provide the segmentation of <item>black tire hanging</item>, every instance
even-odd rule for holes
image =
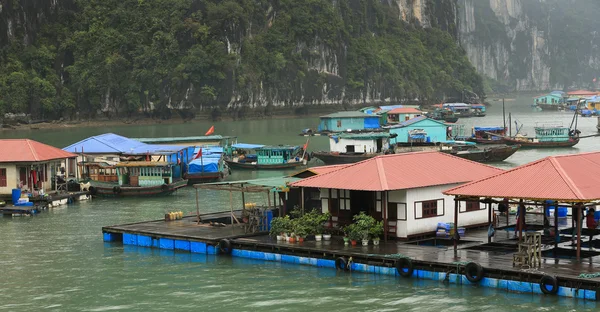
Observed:
[[[96,187],[92,186],[90,186],[89,189],[89,194],[91,195],[95,195],[97,194],[97,190]]]
[[[540,283],[540,288],[543,294],[556,294],[558,291],[558,282],[555,276],[545,275],[541,278]]]
[[[483,268],[480,264],[473,262],[469,262],[465,267],[465,275],[467,279],[468,280],[472,283],[477,283],[482,280],[484,272]]]
[[[219,242],[218,247],[221,253],[226,254],[230,254],[232,251],[232,247],[231,243],[228,239],[224,239]]]
[[[344,257],[340,257],[335,260],[335,265],[337,269],[344,271],[349,271],[348,263],[346,259]]]
[[[114,188],[113,186],[113,193],[116,194],[120,194],[121,192],[121,188],[119,186],[115,186]]]
[[[161,190],[164,191],[168,191],[169,188],[167,184],[163,184],[162,186],[161,184]]]
[[[412,275],[414,270],[412,262],[409,258],[400,258],[396,263],[396,268],[399,275],[403,277],[411,277]]]

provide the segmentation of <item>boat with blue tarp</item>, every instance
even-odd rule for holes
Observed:
[[[506,128],[501,126],[490,126],[488,127],[473,127],[471,137],[468,138],[467,141],[474,142],[480,144],[504,144],[504,138],[506,135]]]
[[[483,104],[471,104],[472,114],[472,116],[477,117],[482,117],[486,116],[486,106]]]
[[[279,145],[269,145],[241,143],[233,144],[231,149],[227,152],[225,160],[230,169],[285,169],[294,168],[306,165],[306,159],[307,154],[305,150],[308,143],[303,146]]]
[[[226,177],[230,174],[230,170],[227,164],[224,160],[224,148],[219,146],[212,146],[208,147],[197,147],[194,152],[196,156],[194,158],[189,164],[187,172],[184,174],[184,178],[187,179],[189,184],[194,184],[206,182],[212,182],[220,180]]]

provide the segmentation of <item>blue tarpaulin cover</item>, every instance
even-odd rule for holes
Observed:
[[[379,119],[378,117],[369,117],[364,119],[364,127],[365,129],[369,129],[380,128]]]
[[[186,148],[181,146],[163,145],[148,144],[115,134],[111,133],[107,133],[101,135],[90,137],[62,149],[73,153],[81,153],[83,148],[83,153],[102,154],[116,154],[143,155],[148,153],[153,155],[160,154],[171,154],[176,153]]]
[[[236,143],[238,144],[233,144],[232,147],[242,149],[254,149],[263,147],[265,145],[257,144],[252,144],[240,143]]]
[[[208,172],[219,172],[219,164],[220,158],[208,157],[201,157],[190,162],[188,172],[191,174],[195,173]]]
[[[504,130],[504,127],[474,127],[475,131],[500,131]]]
[[[202,147],[202,157],[205,158],[221,158],[223,153],[224,153],[223,147]],[[198,154],[200,147],[196,147],[194,151],[194,156]]]

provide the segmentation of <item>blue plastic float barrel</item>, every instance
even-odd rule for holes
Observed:
[[[12,189],[12,200],[13,204],[17,203],[18,201],[21,196],[21,189]]]

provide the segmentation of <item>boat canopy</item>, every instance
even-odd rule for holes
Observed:
[[[223,147],[202,147],[202,157],[205,158],[220,158],[224,152],[224,151]],[[194,151],[194,155],[197,155],[200,149],[200,147],[196,147]]]
[[[257,149],[262,148],[266,145],[256,144],[239,143],[231,145],[233,148],[242,149]]]
[[[188,172],[190,174],[206,172],[209,173],[219,172],[219,166],[220,158],[210,157],[206,157],[202,157],[197,159],[192,160],[189,165]]]
[[[107,133],[101,135],[90,137],[62,149],[73,153],[100,154],[114,154],[137,155],[143,155],[147,154],[158,155],[166,155],[175,154],[187,148],[183,146],[146,144],[139,141],[111,133]]]
[[[499,127],[500,126],[496,127],[474,127],[474,130],[477,131],[503,131],[506,129],[503,127]]]

